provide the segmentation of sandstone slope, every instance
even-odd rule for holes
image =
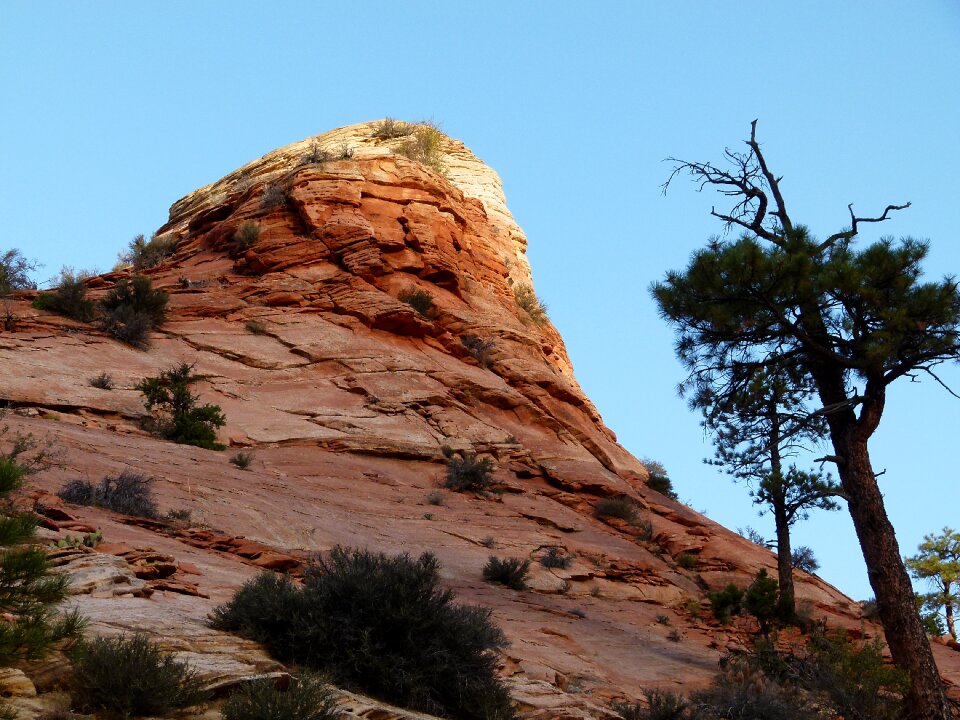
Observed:
[[[162,509],[190,509],[196,530],[172,529],[85,507],[54,510],[49,526],[62,534],[83,525],[102,528],[112,560],[79,559],[120,569],[137,564],[136,548],[148,549],[182,568],[145,594],[91,584],[80,602],[101,632],[143,626],[224,678],[277,669],[247,645],[204,629],[205,614],[260,568],[296,569],[298,562],[337,543],[393,552],[436,552],[445,579],[464,601],[490,606],[512,643],[502,667],[524,714],[531,717],[600,717],[610,697],[638,697],[645,686],[692,689],[710,682],[722,653],[741,645],[742,633],[707,619],[705,592],[732,581],[745,586],[761,566],[775,574],[773,555],[645,486],[647,470],[620,446],[576,381],[561,338],[549,322],[538,326],[516,303],[513,287],[532,283],[524,236],[507,209],[498,176],[458,141],[444,140],[445,175],[392,152],[403,139],[381,140],[367,123],[343,128],[274,151],[175,203],[160,234],[177,238],[176,253],[145,274],[170,294],[170,314],[145,352],[129,348],[87,325],[31,309],[29,292],[12,305],[19,327],[0,335],[1,398],[14,409],[3,420],[12,430],[52,438],[64,449],[63,466],[36,479],[38,489],[54,492],[69,477],[98,478],[130,466],[153,475]],[[138,429],[144,410],[135,382],[185,360],[206,378],[199,388],[203,401],[220,404],[229,420],[220,437],[232,450],[215,452],[161,442]],[[484,497],[439,490],[441,505],[426,499],[443,483],[445,446],[490,454],[504,494]],[[822,580],[800,573],[796,593],[813,615],[850,628],[861,627],[858,606]],[[533,559],[531,590],[517,592],[485,584],[479,571],[490,554]],[[597,500],[618,494],[635,498],[652,530],[594,516]],[[569,569],[548,569],[535,562],[553,545],[576,557]],[[416,288],[432,294],[434,309],[424,317],[399,297]],[[258,242],[241,250],[232,239],[245,221],[260,225]],[[320,164],[303,162],[314,145],[353,156]],[[254,451],[255,461],[245,472],[227,462],[237,447]],[[104,370],[114,377],[116,390],[96,389],[87,380]],[[92,294],[102,293],[128,270],[92,279]],[[957,676],[952,650],[936,648],[948,678]],[[696,557],[693,568],[677,564],[681,552]],[[279,190],[285,200],[264,202]],[[480,353],[471,337],[488,344]]]

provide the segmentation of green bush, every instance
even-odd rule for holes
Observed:
[[[142,348],[147,344],[147,335],[152,328],[164,322],[168,298],[167,293],[153,289],[150,280],[141,276],[135,276],[129,281],[125,278],[120,279],[101,302],[103,313],[100,326],[109,334],[122,341],[135,347]]]
[[[622,720],[682,720],[687,717],[688,703],[683,697],[669,691],[654,690],[643,690],[646,701],[646,705],[638,703],[614,703],[611,709],[619,715]]]
[[[36,286],[29,278],[29,273],[40,267],[36,261],[26,259],[17,248],[0,253],[0,297],[8,295],[14,290],[31,289]]]
[[[454,451],[445,445],[441,450],[447,459],[447,469],[444,487],[459,492],[471,491],[476,492],[482,492],[489,489],[493,484],[492,472],[494,467],[491,459],[487,457],[478,457],[476,453],[471,451]]]
[[[85,712],[102,712],[109,716],[124,718],[147,715],[157,716],[166,714],[173,710],[193,706],[206,700],[208,696],[195,673],[184,663],[177,661],[142,634],[137,634],[131,637],[96,638],[91,642],[81,644],[74,655],[73,696],[75,706]]]
[[[222,427],[226,421],[220,407],[214,404],[197,405],[199,397],[190,391],[190,385],[203,378],[192,373],[193,366],[185,363],[162,372],[159,376],[144,378],[135,387],[145,395],[145,408],[153,414],[146,423],[147,429],[159,436],[175,442],[215,450],[221,450],[225,447],[216,440],[216,428]]]
[[[486,581],[501,584],[515,590],[522,590],[526,588],[526,579],[529,573],[530,561],[513,558],[498,558],[494,556],[490,556],[483,569],[483,577]]]
[[[638,519],[637,503],[627,496],[612,497],[604,498],[598,501],[595,507],[595,514],[599,517],[612,517],[620,519],[632,524],[636,523]]]
[[[148,242],[143,235],[139,234],[130,243],[127,251],[119,255],[120,263],[131,265],[135,271],[141,271],[152,268],[158,265],[175,252],[177,242],[174,236],[170,235],[158,236],[154,234]]]
[[[86,480],[80,479],[69,480],[56,494],[66,502],[81,505],[100,507],[127,515],[150,518],[157,518],[157,509],[152,490],[153,479],[146,475],[130,469],[126,469],[118,475],[104,477],[99,484],[95,485]]]
[[[548,310],[547,305],[540,301],[532,287],[528,284],[524,283],[519,283],[513,286],[514,296],[517,304],[529,317],[536,325],[544,325],[548,320]]]
[[[88,276],[83,273],[74,273],[70,268],[64,268],[61,272],[58,285],[54,291],[40,293],[33,301],[33,306],[38,309],[57,313],[82,322],[89,322],[94,318],[95,312],[94,303],[86,298],[86,288],[85,281]]]
[[[266,679],[247,683],[229,697],[221,709],[223,720],[339,720],[341,713],[335,691],[320,679],[310,674],[303,674],[285,690],[279,690],[274,680]]]
[[[694,720],[823,720],[816,705],[792,686],[778,684],[758,674],[747,671],[742,668],[737,668],[718,675],[711,688],[692,694],[691,704],[695,709]]]
[[[572,563],[573,557],[565,554],[562,549],[556,546],[551,546],[540,559],[540,563],[545,567],[549,568],[568,569]]]
[[[792,567],[811,574],[815,573],[821,566],[816,558],[813,549],[807,546],[799,546],[792,550],[791,555],[791,563]]]
[[[47,468],[46,449],[39,449],[30,436],[17,435],[7,451],[0,453],[0,612],[5,618],[0,624],[0,667],[21,659],[35,659],[41,657],[58,641],[79,636],[85,623],[76,612],[58,615],[54,608],[67,598],[69,580],[66,575],[53,572],[45,552],[35,544],[36,519],[32,514],[16,511],[10,501],[10,495],[20,488],[28,474]],[[7,434],[4,427],[0,436]]]
[[[711,605],[711,609],[716,619],[725,624],[730,620],[731,616],[740,613],[744,591],[733,583],[729,583],[722,591],[706,593]]]
[[[398,299],[403,302],[411,306],[416,312],[425,317],[429,317],[434,306],[433,297],[428,291],[415,288],[409,288],[402,291],[398,294]]]
[[[251,247],[258,241],[261,231],[259,223],[247,221],[242,223],[233,235],[233,246],[239,250],[245,250]]]
[[[302,589],[287,578],[265,573],[244,585],[229,603],[214,610],[213,626],[262,642],[277,659],[321,670],[336,683],[402,706],[434,714],[468,720],[498,720],[513,717],[509,695],[496,674],[497,652],[507,644],[502,632],[490,621],[490,611],[480,607],[454,605],[454,592],[440,588],[439,563],[430,552],[415,560],[406,555],[390,557],[379,553],[335,547],[328,560],[320,559],[306,570]]]
[[[252,452],[247,452],[241,451],[232,456],[229,461],[232,464],[242,470],[247,470],[250,466],[253,460],[254,456]]]
[[[766,569],[761,569],[744,595],[743,606],[747,611],[757,619],[761,630],[765,635],[768,631],[770,624],[777,616],[778,583],[775,579],[768,577]]]
[[[678,496],[673,487],[672,482],[664,465],[658,461],[647,458],[643,458],[641,461],[648,471],[648,478],[646,482],[646,486],[673,500],[677,500]]]

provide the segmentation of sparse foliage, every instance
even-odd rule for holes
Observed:
[[[130,637],[122,636],[111,638],[98,637],[78,647],[73,659],[74,671],[72,685],[75,706],[85,712],[98,711],[112,717],[126,718],[145,715],[158,716],[203,702],[208,696],[195,672],[151,641],[142,633]]]
[[[412,124],[396,120],[388,116],[382,121],[378,123],[374,126],[374,130],[373,137],[380,139],[392,139],[411,135],[416,127]]]
[[[36,261],[25,258],[19,249],[12,249],[0,253],[0,297],[8,295],[15,290],[30,289],[36,287],[29,277],[29,273],[40,267]]]
[[[408,139],[395,149],[397,153],[422,164],[442,174],[445,170],[442,148],[444,135],[436,125],[428,122],[415,123],[412,133],[407,133]]]
[[[229,461],[233,465],[242,470],[247,470],[250,466],[253,460],[254,456],[252,452],[240,451],[232,456]]]
[[[255,335],[261,335],[266,334],[267,330],[266,325],[262,322],[255,319],[248,319],[245,324],[245,329],[249,332]]]
[[[415,559],[335,547],[327,560],[322,558],[306,572],[302,589],[286,577],[265,573],[244,585],[230,602],[214,611],[214,626],[262,642],[277,659],[323,670],[337,685],[358,690],[396,704],[434,714],[468,720],[506,720],[513,717],[509,695],[496,674],[496,652],[507,645],[502,632],[491,622],[489,609],[453,604],[454,593],[439,586],[439,562],[428,552]]]
[[[530,561],[513,558],[498,558],[494,556],[490,556],[483,569],[483,578],[489,582],[501,584],[515,590],[522,590],[526,588],[526,579],[529,573]]]
[[[154,519],[157,515],[157,509],[152,490],[153,478],[131,469],[126,469],[116,476],[107,475],[96,485],[84,479],[74,479],[67,482],[57,493],[60,498],[67,502],[80,505],[92,505],[108,509],[123,514]]]
[[[114,382],[111,375],[104,371],[98,375],[90,378],[88,380],[89,385],[96,388],[106,390],[112,390],[114,387]]]
[[[82,322],[89,322],[94,318],[95,310],[94,303],[87,299],[85,281],[89,276],[85,273],[76,273],[70,268],[62,268],[58,284],[54,291],[41,293],[34,299],[33,304],[35,308],[57,313]]]
[[[635,703],[614,703],[612,709],[619,715],[622,720],[683,720],[688,717],[687,712],[689,705],[683,697],[672,692],[648,689],[643,692],[647,704]]]
[[[135,387],[143,393],[145,408],[152,413],[146,426],[155,434],[178,443],[192,445],[206,449],[221,450],[225,447],[216,441],[216,429],[223,426],[226,420],[219,406],[211,404],[198,405],[199,397],[191,392],[190,386],[203,378],[194,374],[192,365],[183,363],[163,372],[159,376],[144,378]]]
[[[484,368],[488,368],[490,361],[492,352],[495,348],[495,342],[491,339],[485,340],[473,335],[468,334],[461,337],[461,343],[471,356]]]
[[[555,546],[550,546],[540,559],[540,563],[545,567],[555,569],[565,569],[569,568],[573,561],[573,557],[565,553],[562,548]]]
[[[620,519],[632,524],[636,523],[638,519],[638,508],[636,502],[632,499],[626,496],[617,496],[613,497],[604,498],[598,501],[595,507],[595,514],[599,517],[611,517]]]
[[[335,691],[320,678],[308,673],[303,673],[285,690],[278,689],[274,680],[264,679],[244,684],[241,688],[230,695],[221,710],[223,720],[340,720],[342,712]]]
[[[425,317],[430,317],[434,307],[434,298],[428,291],[421,289],[412,287],[401,291],[398,295],[399,300],[411,306],[416,312]]]
[[[648,487],[673,500],[677,500],[678,496],[673,487],[672,482],[666,469],[663,464],[658,461],[648,458],[644,458],[640,461],[646,468],[648,472],[648,477],[646,484]]]
[[[540,301],[532,287],[528,284],[524,283],[519,283],[513,286],[514,296],[517,304],[536,325],[544,325],[548,320],[547,308],[546,304]]]
[[[455,451],[445,445],[442,449],[444,455],[447,459],[446,479],[443,487],[459,492],[483,492],[490,489],[493,484],[493,460],[488,457],[479,457],[475,451]]]
[[[130,242],[128,250],[119,254],[120,264],[131,265],[135,271],[139,272],[157,266],[176,251],[177,240],[173,235],[152,236],[148,242],[143,235],[139,234]]]
[[[309,150],[301,159],[301,165],[321,165],[333,159],[333,154],[320,145],[320,143],[314,140],[311,143]]]
[[[261,208],[265,210],[286,206],[289,201],[289,195],[286,189],[278,183],[269,183],[264,188],[261,200]]]
[[[244,221],[234,233],[233,238],[233,245],[238,250],[246,250],[254,245],[259,239],[261,230],[259,223],[251,221]]]

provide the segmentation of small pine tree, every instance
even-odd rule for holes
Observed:
[[[190,385],[203,378],[192,373],[193,366],[186,363],[162,372],[159,376],[142,379],[135,387],[145,395],[144,403],[147,410],[154,414],[147,422],[148,428],[157,435],[176,442],[214,450],[221,450],[225,447],[216,440],[216,429],[223,426],[226,420],[219,406],[211,404],[201,405],[196,404],[199,398],[190,391]]]
[[[32,543],[37,523],[32,515],[15,511],[8,496],[20,487],[28,474],[45,466],[44,451],[34,452],[36,445],[29,437],[16,436],[11,450],[0,455],[0,612],[11,619],[0,622],[0,665],[8,665],[17,659],[41,657],[55,642],[80,635],[83,627],[82,619],[76,612],[58,615],[53,608],[67,598],[68,577],[61,574],[53,574],[45,552]]]
[[[772,578],[768,577],[766,569],[760,569],[754,581],[745,593],[743,603],[747,611],[756,618],[764,635],[768,634],[771,621],[777,617],[778,611],[778,588],[777,581]]]
[[[953,639],[957,638],[954,617],[954,608],[960,601],[960,533],[946,526],[940,535],[928,534],[919,546],[917,555],[906,559],[906,565],[914,578],[928,580],[933,587],[932,592],[922,595],[923,604],[929,615],[938,616],[941,609],[945,614],[947,629]],[[930,622],[924,618],[928,631],[932,628]]]

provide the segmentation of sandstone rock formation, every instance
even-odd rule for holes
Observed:
[[[774,555],[645,486],[646,469],[620,446],[576,381],[560,335],[550,323],[538,324],[515,302],[514,286],[532,283],[524,236],[507,209],[498,176],[460,142],[444,140],[445,175],[392,152],[400,141],[375,138],[375,124],[365,122],[278,149],[176,202],[159,234],[177,238],[177,252],[145,275],[171,295],[169,319],[153,335],[149,351],[135,350],[86,325],[32,309],[28,292],[13,304],[17,331],[0,333],[0,398],[12,408],[3,421],[14,431],[52,438],[64,451],[61,467],[37,477],[35,488],[49,493],[78,475],[94,479],[132,466],[153,476],[162,510],[190,509],[193,528],[138,522],[94,508],[60,507],[48,494],[33,496],[53,538],[84,527],[101,528],[107,544],[97,552],[63,553],[63,564],[76,580],[76,601],[100,633],[147,629],[221,683],[282,669],[251,644],[207,629],[205,615],[262,567],[295,571],[308,556],[338,544],[439,555],[444,579],[464,601],[490,606],[511,642],[502,669],[526,718],[601,718],[611,697],[638,697],[644,686],[688,690],[710,682],[722,653],[742,646],[744,627],[721,627],[707,617],[705,592],[732,581],[745,586],[761,566],[775,572]],[[220,435],[232,448],[220,453],[162,442],[139,430],[143,407],[135,382],[181,362],[196,364],[202,401],[220,404],[228,420]],[[441,490],[444,445],[492,456],[502,494],[484,497]],[[860,627],[860,608],[827,583],[800,572],[796,596],[812,615],[849,628]],[[531,590],[519,592],[485,584],[479,571],[490,554],[533,559]],[[596,501],[621,494],[635,499],[648,526],[595,517]],[[548,569],[536,562],[551,546],[575,557],[569,569]],[[433,307],[423,315],[401,299],[412,289],[430,293]],[[260,237],[250,247],[239,247],[234,236],[244,223],[257,223]],[[320,164],[304,162],[314,145],[346,156]],[[92,294],[102,293],[129,270],[91,279]],[[239,447],[255,453],[246,472],[227,462]],[[959,677],[952,650],[936,648],[949,679]],[[117,386],[109,391],[90,386],[89,378],[105,370]],[[682,568],[674,559],[682,552],[696,557],[695,568]],[[358,718],[374,705],[355,697]]]

